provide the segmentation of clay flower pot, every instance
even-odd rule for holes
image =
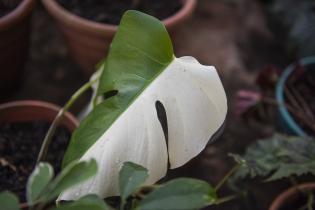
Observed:
[[[0,95],[2,96],[7,94],[11,89],[15,88],[19,84],[23,74],[24,65],[27,57],[28,52],[30,25],[30,21],[31,13],[36,1],[34,0],[22,0],[18,6],[13,10],[11,12],[0,18]]]
[[[91,21],[80,17],[68,11],[58,4],[57,0],[43,0],[42,2],[48,11],[55,19],[62,32],[63,32],[68,43],[69,50],[71,55],[84,71],[86,75],[90,76],[95,70],[95,65],[106,55],[108,48],[117,29],[116,25],[105,24]],[[176,13],[168,18],[164,19],[163,21],[166,27],[171,34],[173,38],[176,37],[176,28],[184,22],[192,13],[195,7],[197,0],[183,0],[183,7]]]
[[[270,207],[269,210],[277,210],[284,209],[284,207],[293,204],[297,201],[301,193],[302,192],[298,191],[295,187],[293,187],[289,189],[280,194],[273,202]],[[307,184],[302,184],[298,186],[299,190],[310,190],[314,191],[315,189],[315,183],[305,183]]]
[[[57,106],[46,102],[29,100],[23,101],[18,101],[6,103],[0,105],[0,123],[15,122],[21,122],[40,121],[47,122],[51,123],[53,121],[60,109],[61,108]],[[64,117],[60,125],[66,127],[69,131],[73,132],[79,124],[78,120],[70,113],[68,111],[64,116]]]

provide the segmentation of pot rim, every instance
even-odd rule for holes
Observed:
[[[2,109],[3,110],[17,108],[31,108],[29,107],[39,108],[43,109],[50,110],[56,113],[56,116],[62,107],[60,107],[54,104],[47,102],[35,100],[17,100],[19,101],[14,101],[1,104],[0,105],[0,113]],[[65,126],[72,132],[73,132],[75,128],[79,126],[79,122],[76,117],[73,116],[70,112],[66,112],[64,116],[64,120],[67,120],[69,123],[69,125]]]
[[[27,16],[30,14],[35,4],[35,0],[22,0],[17,7],[4,16],[0,18],[0,30],[3,30],[8,28],[11,26],[16,24],[20,22]]]
[[[52,15],[57,19],[72,27],[74,27],[79,30],[91,31],[95,31],[101,35],[111,33],[109,34],[114,34],[118,27],[117,25],[102,23],[97,22],[86,19],[72,13],[63,7],[58,3],[54,0],[42,0],[42,2],[51,15]],[[162,21],[168,29],[171,28],[178,23],[186,19],[192,12],[196,6],[197,0],[183,0],[183,5],[180,10],[169,17],[163,20]]]
[[[272,203],[269,209],[270,210],[279,210],[286,201],[292,197],[297,193],[298,193],[297,189],[294,186],[290,188],[283,192],[278,196],[276,198]],[[315,182],[308,182],[310,183],[306,183],[298,185],[298,189],[303,190],[315,189]]]
[[[276,85],[276,93],[275,91],[276,99],[280,105],[278,108],[279,111],[281,116],[286,122],[290,129],[294,131],[297,135],[304,137],[308,136],[300,126],[294,119],[285,106],[284,87],[285,84],[288,78],[294,70],[296,66],[296,62],[288,66],[281,75],[279,80]],[[306,66],[311,64],[315,64],[315,56],[311,56],[300,59],[299,62],[302,66]]]

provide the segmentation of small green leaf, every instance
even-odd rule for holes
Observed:
[[[270,177],[268,177],[266,181],[272,181],[277,180],[283,178],[287,178],[289,174],[290,175],[293,175],[300,176],[304,174],[312,173],[314,176],[315,172],[315,161],[311,162],[303,164],[282,164],[278,170],[273,173]]]
[[[160,187],[156,189],[145,197],[139,204],[138,210],[177,210],[197,209],[213,204],[217,200],[217,196],[214,188],[207,183],[203,181],[189,178],[180,178],[171,181]]]
[[[1,192],[0,195],[0,210],[19,210],[19,203],[18,199],[13,193],[9,192]]]
[[[27,184],[27,200],[29,204],[33,204],[38,198],[49,183],[52,179],[54,175],[54,172],[52,166],[48,163],[39,163],[39,164],[32,173],[29,178]]]
[[[271,181],[295,175],[299,176],[300,175],[309,173],[315,175],[315,139],[299,137],[291,137],[277,134],[270,138],[261,140],[249,146],[244,156],[233,155],[234,159],[238,162],[242,161],[242,165],[237,173],[230,179],[235,182],[246,177],[254,178],[258,176],[266,179],[266,181]]]
[[[89,161],[75,162],[73,162],[63,169],[59,175],[49,184],[47,192],[45,194],[42,199],[45,201],[54,199],[55,198],[62,192],[90,178],[96,174],[97,172],[97,165],[96,161],[93,159]]]
[[[144,183],[148,176],[148,170],[145,168],[141,166],[131,162],[125,162],[123,165],[122,169],[120,170],[119,177],[120,192],[123,203],[127,197],[131,195],[134,192]]]
[[[111,210],[111,207],[104,202],[106,201],[104,201],[96,195],[88,195],[81,198],[77,201],[67,204],[61,206],[54,209],[52,210]]]

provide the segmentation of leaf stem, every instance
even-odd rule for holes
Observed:
[[[217,205],[230,201],[238,197],[238,195],[229,195],[231,196],[222,197],[224,198],[220,198],[213,204]]]
[[[45,159],[48,149],[49,146],[52,140],[52,138],[55,132],[57,127],[63,118],[64,115],[68,110],[80,96],[88,90],[99,78],[98,76],[95,80],[90,81],[86,83],[74,93],[71,97],[67,102],[63,108],[61,109],[60,110],[55,118],[46,134],[38,156],[36,164],[37,164]]]
[[[215,191],[218,191],[225,183],[236,171],[240,168],[241,164],[238,164],[234,166],[223,178],[215,187]]]

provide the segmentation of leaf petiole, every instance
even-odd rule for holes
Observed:
[[[218,191],[225,183],[241,166],[241,164],[238,164],[232,168],[223,178],[215,187],[215,191]]]
[[[48,132],[47,132],[40,150],[37,160],[36,165],[38,164],[45,159],[48,149],[49,146],[52,140],[52,138],[54,134],[57,127],[63,118],[64,115],[68,110],[76,101],[80,96],[88,90],[89,90],[94,83],[98,81],[100,76],[98,76],[93,80],[86,83],[74,93],[64,106],[59,112],[49,128]]]
[[[213,204],[217,205],[230,201],[238,197],[238,195],[229,195],[231,196],[222,197],[224,198],[220,198]]]

